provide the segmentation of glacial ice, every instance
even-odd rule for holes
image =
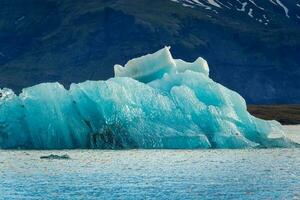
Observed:
[[[12,148],[35,149],[97,148],[106,149],[152,148],[176,148],[181,149],[216,148],[293,147],[294,143],[285,136],[282,126],[277,121],[267,121],[256,118],[247,112],[245,100],[237,93],[225,87],[209,78],[209,70],[207,62],[202,58],[198,58],[195,62],[191,63],[178,59],[173,59],[168,46],[154,53],[146,55],[129,61],[125,66],[115,65],[115,77],[105,81],[88,81],[77,84],[72,84],[68,91],[60,83],[45,83],[23,89],[21,95],[16,95],[12,90],[5,88],[0,90],[0,148],[7,149]]]

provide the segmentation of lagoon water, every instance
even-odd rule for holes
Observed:
[[[0,151],[0,199],[244,199],[300,199],[300,149],[250,149],[246,150],[137,150],[115,151],[91,150],[43,151]],[[71,159],[63,160],[56,160],[40,159],[40,157],[50,154],[68,154]]]

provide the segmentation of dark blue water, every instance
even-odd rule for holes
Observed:
[[[300,149],[263,149],[259,150],[196,150],[192,151],[170,150],[140,150],[118,151],[90,151],[86,150],[60,151],[0,151],[0,199],[244,199],[300,199]],[[52,154],[67,154],[72,158],[69,160],[48,160],[40,159],[40,156]]]

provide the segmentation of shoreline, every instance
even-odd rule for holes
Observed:
[[[249,113],[256,117],[267,120],[274,120],[278,121],[283,125],[295,125],[300,124],[300,104],[295,104],[287,105],[289,104],[275,105],[252,105],[250,104],[246,106]]]

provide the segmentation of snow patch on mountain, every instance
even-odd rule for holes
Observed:
[[[237,8],[237,11],[241,11],[244,12],[246,7],[248,3],[247,2],[243,2],[245,3],[242,3],[242,8],[238,9],[240,8]]]
[[[242,13],[256,21],[265,25],[268,25],[273,16],[275,21],[275,17],[269,12],[272,11],[281,14],[290,20],[291,18],[295,21],[299,20],[300,12],[299,8],[300,6],[300,2],[295,2],[295,8],[288,2],[284,2],[280,0],[271,0],[267,1],[257,0],[229,0],[225,1],[215,0],[171,0],[171,1],[182,4],[184,6],[194,8],[203,8],[211,11],[217,14],[224,11],[228,10],[235,11]],[[282,10],[283,12],[279,11]]]
[[[213,6],[217,7],[222,8],[216,1],[212,0],[208,0],[209,1],[207,2]]]
[[[248,14],[252,19],[253,17],[253,13],[252,15],[253,9],[250,8]]]
[[[290,18],[289,14],[289,10],[288,9],[280,0],[276,0],[277,4],[281,6],[284,10],[287,18]]]

